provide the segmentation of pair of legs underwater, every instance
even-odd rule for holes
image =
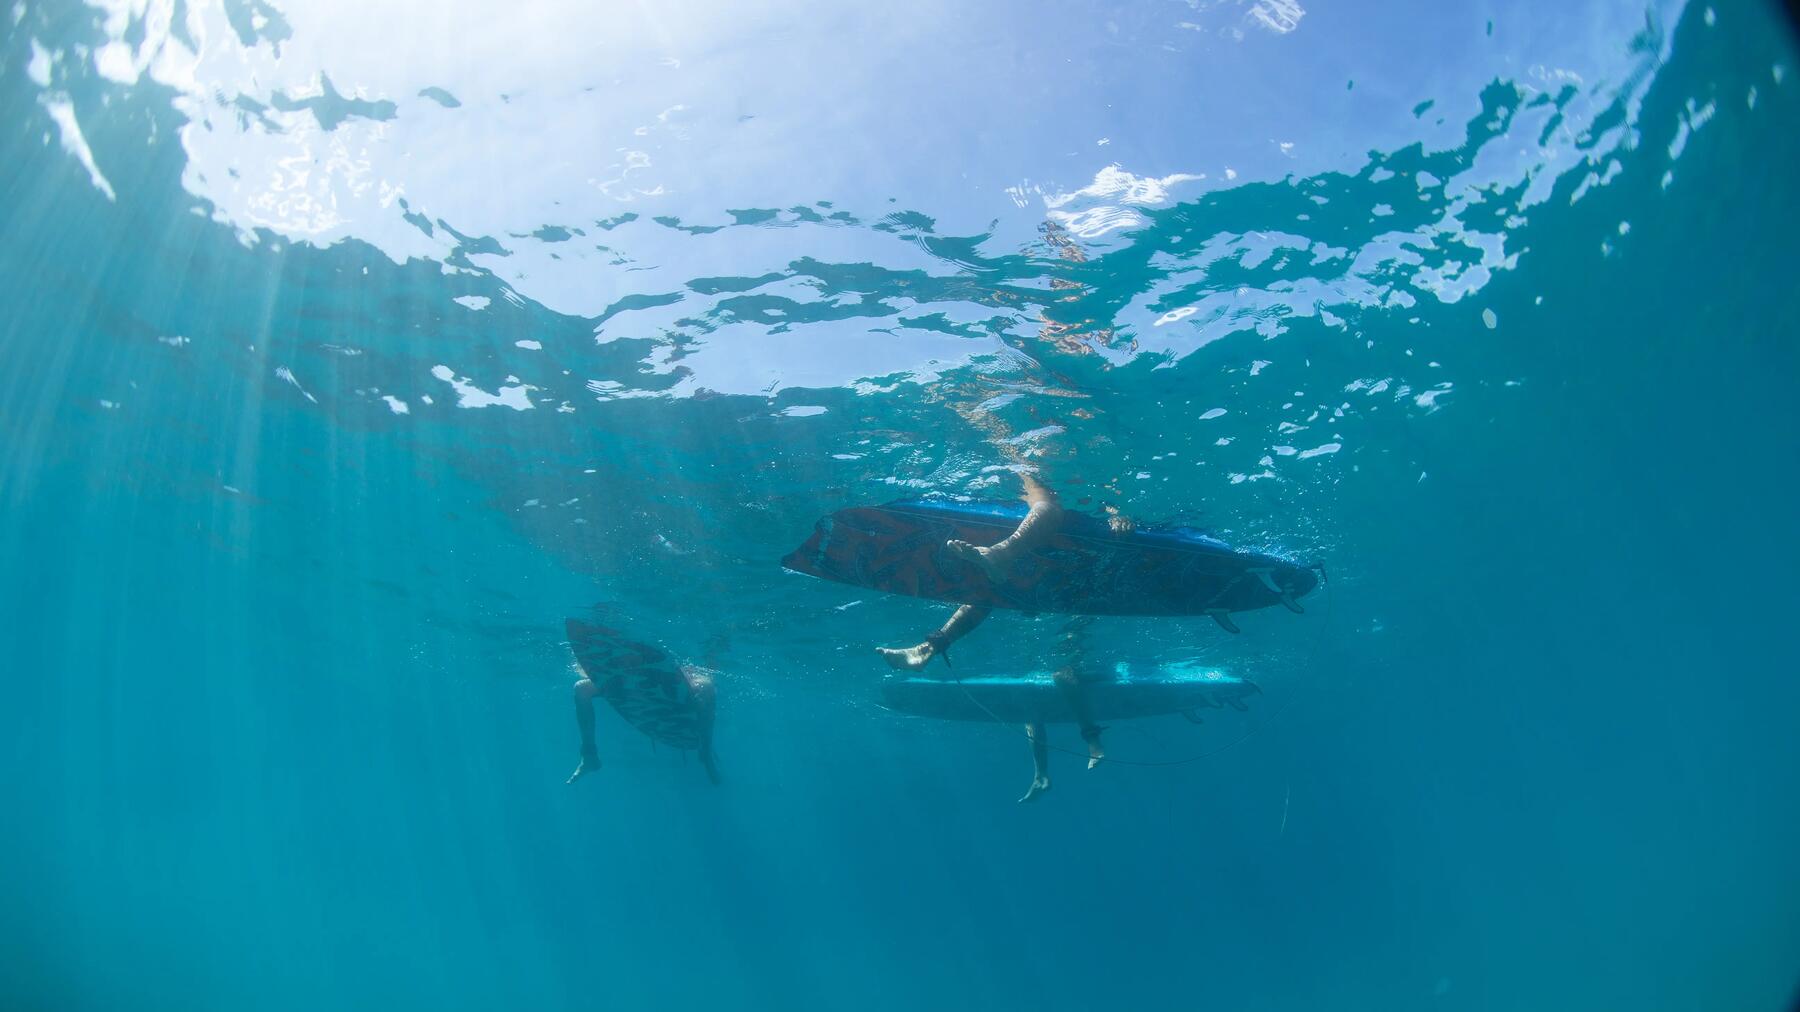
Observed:
[[[945,543],[947,552],[981,568],[994,583],[1005,581],[1019,558],[1038,547],[1060,528],[1064,513],[1055,495],[1028,473],[1021,473],[1023,496],[1029,511],[1010,535],[991,546],[977,546],[955,538]],[[983,623],[992,611],[991,607],[961,604],[942,627],[914,646],[902,648],[876,648],[889,665],[897,670],[914,671],[925,668],[934,657],[942,656],[949,665],[949,647]],[[1080,680],[1072,666],[1057,671],[1055,679],[1078,718],[1082,737],[1088,746],[1088,769],[1096,768],[1105,757],[1100,728],[1092,721]],[[1034,777],[1030,788],[1020,801],[1030,801],[1049,788],[1047,731],[1043,723],[1035,722],[1025,726],[1033,751]],[[1115,517],[1115,530],[1129,530],[1129,524]]]
[[[1062,690],[1076,716],[1081,736],[1088,749],[1088,769],[1095,769],[1106,757],[1101,737],[1102,728],[1093,721],[1081,680],[1073,666],[1058,669],[1054,676],[1058,688]],[[1018,799],[1021,803],[1033,801],[1051,787],[1049,772],[1049,747],[1046,724],[1040,721],[1027,724],[1025,730],[1031,745],[1034,770],[1033,779],[1026,793]]]

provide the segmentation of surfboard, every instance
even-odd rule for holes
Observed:
[[[999,541],[1012,532],[1028,511],[1023,503],[904,500],[880,506],[841,509],[820,520],[809,539],[781,561],[785,569],[887,593],[1034,612],[1153,616],[1211,614],[1233,632],[1228,614],[1282,604],[1299,612],[1298,600],[1318,586],[1318,573],[1304,564],[1269,554],[1240,550],[1190,527],[1151,527],[1115,534],[1104,520],[1083,513],[1067,512],[1059,530],[1013,565],[1003,581],[993,582],[981,568],[950,553],[944,546],[953,537],[983,547]]]
[[[1050,671],[1042,671],[1016,675],[968,677],[959,682],[945,676],[892,675],[883,679],[881,690],[882,705],[893,711],[932,719],[1018,723],[1073,723],[1077,721],[1064,689],[1056,685]],[[1186,665],[1134,665],[1121,663],[1103,677],[1086,676],[1082,685],[1093,720],[1104,722],[1222,708],[1247,709],[1247,700],[1261,691],[1256,685],[1215,668]]]
[[[623,719],[655,741],[679,749],[700,749],[710,736],[714,702],[711,671],[679,663],[658,647],[631,639],[615,628],[566,619],[566,634],[579,667],[598,688],[600,694]]]

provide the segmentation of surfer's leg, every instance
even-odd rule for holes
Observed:
[[[688,674],[691,697],[696,708],[699,739],[699,759],[710,781],[716,785],[722,781],[717,767],[713,744],[714,715],[715,711],[715,694],[713,681],[710,675],[703,672],[694,671]]]
[[[1096,768],[1105,760],[1105,752],[1101,737],[1102,728],[1090,725],[1082,728],[1081,735],[1088,748],[1089,755],[1087,769],[1091,770]]]
[[[1050,789],[1051,785],[1048,768],[1048,754],[1047,731],[1045,725],[1041,723],[1026,724],[1025,730],[1031,744],[1034,767],[1033,781],[1024,796],[1017,800],[1022,803],[1034,800],[1042,793]]]
[[[597,771],[601,764],[597,751],[595,735],[595,721],[592,702],[598,691],[597,685],[588,678],[582,678],[574,684],[573,693],[576,716],[581,738],[581,762],[566,782],[573,783],[584,775]]]
[[[1010,535],[991,546],[979,547],[959,539],[952,539],[945,544],[951,554],[982,567],[991,580],[998,582],[1004,579],[1015,561],[1050,536],[1061,523],[1063,512],[1055,495],[1029,474],[1021,474],[1024,487],[1024,498],[1029,507],[1027,514]]]
[[[983,622],[991,612],[991,607],[962,604],[941,629],[927,637],[923,642],[909,648],[876,648],[892,668],[903,670],[915,670],[925,667],[934,656],[943,655],[948,664],[948,648]]]
[[[1081,680],[1072,667],[1065,667],[1054,673],[1054,681],[1063,692],[1077,720],[1082,738],[1087,745],[1089,754],[1088,769],[1096,768],[1105,758],[1101,735],[1103,729],[1095,723],[1092,717],[1086,690]]]

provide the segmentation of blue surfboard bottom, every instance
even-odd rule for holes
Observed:
[[[957,679],[952,675],[889,676],[882,683],[882,705],[897,712],[934,719],[1018,723],[1069,723],[1077,720],[1068,692],[1045,670],[1012,675],[980,676]],[[1102,677],[1086,676],[1081,686],[1092,719],[1102,722],[1230,707],[1243,710],[1247,698],[1261,692],[1256,685],[1215,668],[1181,665],[1130,665],[1121,663]]]

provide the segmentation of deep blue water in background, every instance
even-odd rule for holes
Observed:
[[[1109,11],[1077,2],[876,12],[694,8],[558,16],[466,9],[381,13],[240,1],[91,9],[64,1],[0,12],[0,1004],[7,1008],[1372,1008],[1779,1009],[1800,981],[1800,657],[1793,638],[1800,311],[1793,240],[1800,217],[1800,71],[1788,28],[1761,4],[1389,5],[1354,11],[1198,0]],[[1264,687],[1249,714],[1115,727],[1115,757],[1183,766],[1080,768],[1064,754],[1041,804],[1014,805],[1030,769],[1016,728],[912,722],[876,708],[877,645],[915,640],[945,609],[782,574],[776,563],[829,510],[921,493],[1006,497],[1004,438],[1077,507],[1200,523],[1238,542],[1323,560],[1333,579],[1304,615],[1252,613],[1232,638],[1205,620],[1096,622],[1096,655],[1201,657]],[[722,787],[602,713],[602,774],[577,785],[562,618],[602,602],[639,635],[719,665]],[[966,671],[1038,664],[1060,621],[1002,614],[958,651]]]

